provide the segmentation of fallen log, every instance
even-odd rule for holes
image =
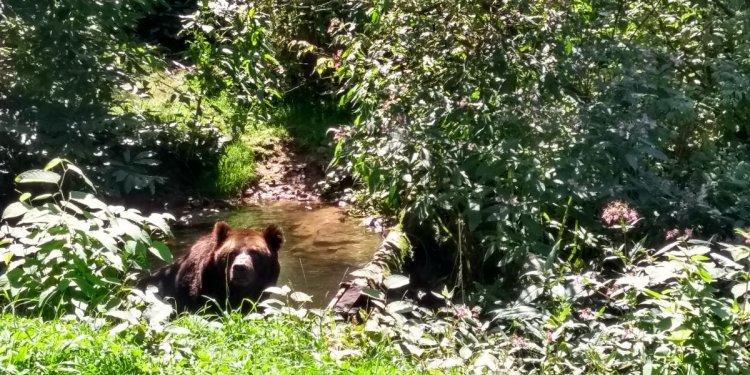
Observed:
[[[349,273],[354,279],[340,284],[340,289],[329,303],[327,308],[349,320],[359,318],[359,310],[364,309],[369,309],[371,300],[375,298],[372,293],[368,293],[368,289],[382,290],[383,280],[391,274],[401,272],[405,259],[411,255],[411,246],[400,225],[391,229],[376,251],[371,261],[361,269]]]

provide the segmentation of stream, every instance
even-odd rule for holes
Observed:
[[[232,227],[248,227],[260,229],[271,223],[277,223],[284,231],[285,239],[279,254],[281,268],[278,285],[289,285],[293,290],[304,292],[312,296],[314,302],[308,307],[324,307],[339,289],[339,283],[347,278],[349,272],[356,270],[370,261],[381,240],[380,235],[370,232],[360,225],[357,219],[348,217],[340,208],[327,205],[305,205],[290,201],[265,202],[262,206],[252,206],[224,211],[218,215],[217,220],[224,220]],[[213,223],[174,230],[176,244],[172,247],[175,258],[180,256],[201,236],[210,233]]]

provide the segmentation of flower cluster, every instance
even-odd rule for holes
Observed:
[[[620,200],[611,201],[602,211],[601,218],[606,225],[614,225],[623,222],[629,224],[633,224],[640,219],[638,213],[625,202]]]
[[[682,232],[679,228],[675,228],[666,232],[665,237],[666,240],[670,240],[678,238],[682,233],[682,237],[686,239],[691,238],[693,234],[693,229],[691,228],[684,229]]]

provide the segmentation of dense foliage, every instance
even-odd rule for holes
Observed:
[[[150,1],[121,2],[116,4],[73,0],[54,2],[12,1],[6,4],[0,13],[0,80],[0,152],[3,156],[0,160],[0,187],[10,189],[13,176],[55,155],[62,154],[73,160],[86,159],[90,165],[103,165],[109,156],[102,151],[121,147],[122,138],[133,134],[132,125],[109,116],[109,109],[122,85],[135,83],[139,77],[137,73],[146,66],[158,64],[145,45],[133,42],[126,32],[150,5]]]
[[[421,221],[435,223],[435,232],[450,239],[453,247],[463,247],[475,269],[484,260],[507,262],[529,252],[548,255],[556,242],[591,245],[582,231],[603,233],[597,214],[609,200],[626,199],[641,215],[638,234],[659,241],[670,227],[693,227],[699,234],[730,234],[735,227],[746,225],[748,216],[747,109],[749,27],[746,6],[738,2],[555,2],[402,1],[393,3],[349,3],[355,11],[350,19],[332,21],[331,28],[344,52],[320,63],[332,67],[343,82],[342,101],[355,103],[359,117],[338,152],[339,165],[356,176],[368,190],[363,199],[390,213],[405,210]],[[564,221],[561,228],[549,228],[556,222]]]
[[[13,330],[0,335],[1,346],[0,355],[9,372],[115,369],[157,373],[163,364],[175,372],[247,370],[252,365],[242,353],[249,348],[269,371],[298,372],[298,366],[326,371],[454,371],[540,373],[745,373],[748,366],[748,239],[742,228],[750,227],[750,6],[741,0],[690,1],[416,1],[165,1],[98,2],[61,0],[53,2],[11,1],[0,5],[0,202],[13,200],[0,218],[0,291],[8,314],[1,319],[23,331],[45,332],[44,322],[16,318],[21,313],[51,318],[71,313],[85,324],[58,323],[66,333],[59,338],[38,342]],[[140,193],[172,196],[196,191],[223,196],[237,195],[254,175],[253,138],[299,135],[311,150],[326,142],[326,128],[333,125],[334,148],[328,184],[333,189],[352,186],[359,207],[402,219],[417,250],[411,264],[438,262],[410,274],[447,287],[431,295],[445,305],[436,311],[369,289],[376,308],[361,325],[340,325],[330,317],[304,308],[305,296],[280,287],[250,322],[228,315],[211,322],[185,317],[169,323],[170,310],[149,291],[129,291],[134,271],[144,266],[149,253],[168,259],[168,249],[151,234],[170,232],[164,217],[106,204],[93,194],[122,198]],[[186,13],[168,15],[182,24],[150,25],[159,9],[183,9]],[[181,47],[151,45],[160,33],[180,42]],[[450,295],[483,307],[485,313],[451,302]],[[283,356],[259,348],[258,342],[281,347]],[[23,171],[41,165],[53,155],[62,155],[42,170]],[[406,356],[404,363],[389,363],[394,352]],[[90,368],[76,359],[78,353],[92,359]],[[390,281],[403,287],[407,279],[393,275]],[[303,303],[290,308],[284,298]],[[231,340],[229,351],[215,350]],[[95,341],[79,341],[79,332]],[[119,356],[112,347],[128,348]]]
[[[63,155],[86,169],[95,183],[109,196],[129,196],[141,191],[153,194],[162,187],[170,193],[193,189],[196,180],[209,193],[225,192],[206,182],[214,177],[227,138],[239,137],[245,127],[263,117],[272,97],[279,95],[274,80],[281,70],[265,41],[262,15],[254,15],[253,8],[218,2],[206,2],[187,18],[182,33],[188,40],[187,56],[190,69],[172,69],[169,75],[180,75],[172,82],[157,79],[168,64],[155,48],[136,36],[136,30],[156,2],[148,0],[110,3],[66,0],[49,3],[14,1],[5,4],[0,14],[0,136],[0,201],[9,202],[13,176],[43,162],[52,155]],[[143,164],[130,156],[147,155]]]
[[[171,233],[166,221],[171,215],[153,214],[145,218],[139,211],[118,206],[109,206],[89,192],[68,189],[75,184],[70,181],[75,175],[92,190],[94,186],[78,167],[62,159],[54,159],[42,170],[29,170],[15,178],[21,193],[18,201],[8,206],[2,213],[2,221],[13,221],[14,226],[0,225],[0,291],[3,305],[10,303],[15,310],[33,312],[49,318],[57,314],[72,313],[80,317],[92,312],[101,312],[118,304],[123,295],[123,285],[134,281],[136,271],[143,270],[148,263],[147,254],[150,252],[162,260],[171,260],[171,253],[164,243],[151,238],[151,233],[157,231],[164,235]]]

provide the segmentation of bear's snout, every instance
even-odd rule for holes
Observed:
[[[234,260],[231,265],[229,279],[230,282],[239,286],[245,286],[251,284],[255,278],[255,271],[253,264],[252,257],[247,254],[239,254]]]

